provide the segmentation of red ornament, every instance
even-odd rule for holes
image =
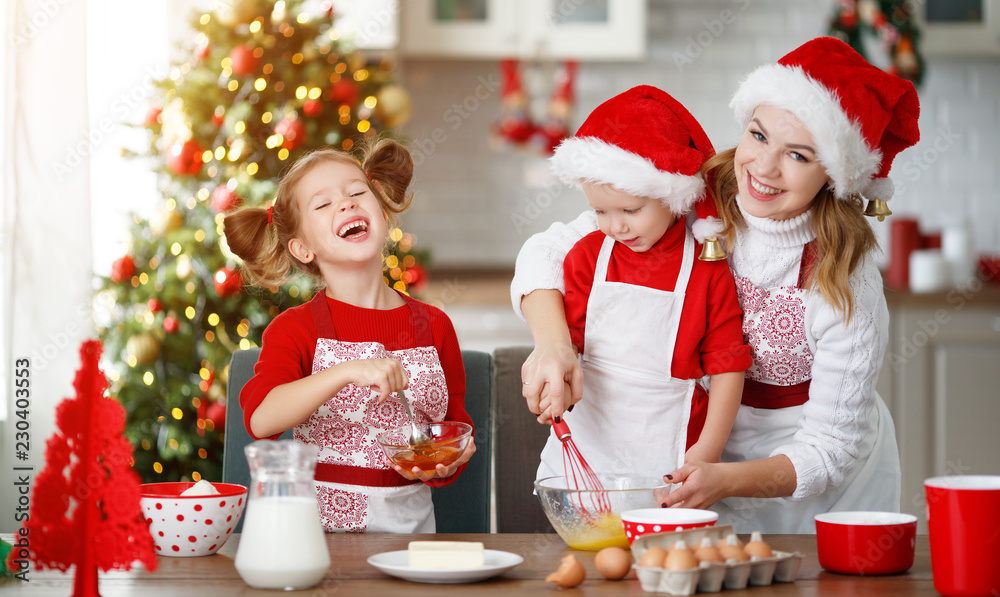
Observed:
[[[202,150],[196,141],[192,140],[188,140],[183,142],[176,142],[170,149],[166,160],[169,167],[175,174],[182,175],[194,175],[198,173],[203,165],[202,156]]]
[[[220,127],[223,122],[224,118],[224,113],[221,114],[217,112],[218,113],[214,113],[211,119],[212,124],[216,127]]]
[[[323,107],[321,100],[317,99],[309,99],[303,105],[302,110],[305,115],[310,117],[314,117],[318,116],[322,113]]]
[[[162,125],[161,120],[162,109],[157,106],[152,106],[148,110],[144,119],[144,126],[150,128]]]
[[[155,571],[158,563],[148,525],[140,508],[140,480],[131,467],[132,447],[124,435],[125,410],[114,397],[104,396],[109,384],[98,366],[102,345],[96,340],[88,340],[80,348],[81,366],[74,380],[75,397],[64,399],[56,408],[56,432],[47,440],[44,467],[35,477],[30,512],[16,536],[31,537],[30,559],[40,568],[67,570],[75,565],[73,596],[79,597],[98,597],[98,569],[107,571],[113,568],[129,570],[134,562],[140,562],[147,571]],[[11,562],[20,550],[14,550],[7,562]]]
[[[282,147],[290,151],[294,150],[303,144],[305,140],[305,125],[301,119],[292,117],[284,119],[276,124],[274,131],[275,133],[281,135],[283,139]]]
[[[216,402],[208,407],[204,418],[212,422],[216,432],[223,433],[225,429],[226,415],[226,405],[220,402]]]
[[[179,327],[179,321],[177,317],[172,315],[169,315],[164,318],[163,324],[163,328],[166,333],[172,334],[178,331]]]
[[[243,284],[242,278],[239,272],[231,268],[223,267],[218,270],[214,276],[214,285],[216,293],[222,298],[227,298],[240,292],[242,288]]]
[[[241,204],[241,200],[234,190],[230,189],[228,185],[222,184],[217,187],[213,192],[211,196],[211,204],[212,208],[215,213],[225,213]]]
[[[351,78],[342,77],[329,89],[328,94],[333,102],[337,105],[345,105],[353,107],[357,104],[359,97],[359,92],[356,84]]]
[[[238,45],[233,48],[228,55],[230,60],[230,67],[234,75],[241,76],[248,76],[254,74],[257,70],[260,60],[254,54],[254,50],[245,45]]]
[[[210,47],[207,41],[200,44],[195,48],[194,53],[194,57],[199,60],[203,60],[208,57],[210,51]]]
[[[154,314],[158,313],[164,309],[164,305],[159,299],[155,298],[151,298],[147,303],[147,308]]]
[[[428,279],[427,271],[419,264],[415,264],[402,273],[402,280],[408,285],[411,292],[419,292],[426,286]]]
[[[135,264],[133,259],[130,255],[125,255],[112,263],[110,275],[111,280],[116,283],[121,283],[131,279],[135,271]]]

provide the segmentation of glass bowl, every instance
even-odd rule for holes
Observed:
[[[411,447],[408,440],[412,428],[409,424],[378,434],[377,441],[384,453],[394,463],[409,471],[415,466],[429,474],[434,472],[437,464],[448,466],[460,458],[472,437],[472,426],[466,423],[445,421],[416,425],[432,439],[431,443]]]
[[[654,492],[658,490],[665,494],[671,486],[658,477],[624,474],[596,473],[605,491],[578,489],[572,478],[561,476],[549,477],[537,480],[534,484],[535,492],[550,523],[570,548],[582,550],[597,550],[614,546],[629,549],[630,545],[625,533],[621,517],[623,512],[630,510],[660,507]]]

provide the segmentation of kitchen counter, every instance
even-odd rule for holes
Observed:
[[[607,581],[596,572],[593,552],[571,550],[554,534],[450,534],[430,535],[370,534],[332,535],[327,536],[332,564],[325,578],[315,588],[301,592],[305,595],[363,595],[367,597],[386,595],[406,595],[410,597],[452,595],[574,595],[644,595],[633,573],[623,581]],[[775,595],[936,595],[932,582],[928,537],[918,534],[914,567],[906,574],[876,577],[847,576],[825,572],[818,565],[815,535],[769,535],[764,538],[776,549],[805,554],[796,582],[724,591],[720,594],[756,596]],[[370,555],[388,551],[405,550],[410,540],[450,540],[483,541],[487,549],[501,550],[523,555],[524,563],[499,576],[478,583],[450,585],[413,583],[387,576],[366,562]],[[139,570],[101,574],[99,588],[102,597],[121,595],[181,595],[185,597],[245,595],[290,594],[285,592],[253,590],[247,587],[236,572],[233,562],[240,537],[235,534],[216,555],[192,558],[159,557],[159,569],[152,573]],[[72,593],[73,575],[32,569],[29,574],[30,583],[6,581],[0,584],[0,592],[10,596],[66,596]],[[577,555],[587,570],[587,579],[578,588],[557,593],[553,584],[544,582],[545,576],[557,568],[562,557],[569,552]]]

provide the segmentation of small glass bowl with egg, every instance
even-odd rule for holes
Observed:
[[[658,507],[659,503],[654,493],[666,493],[671,485],[664,484],[661,478],[626,474],[596,473],[604,490],[589,489],[578,485],[572,479],[564,476],[554,476],[536,480],[534,484],[535,492],[550,523],[562,539],[573,549],[597,551],[607,547],[630,548],[622,523],[621,514],[629,510]]]
[[[410,445],[409,440],[411,429],[410,424],[383,432],[377,436],[377,442],[390,461],[410,472],[414,466],[431,475],[436,469],[437,464],[448,466],[460,458],[472,437],[473,427],[467,423],[443,421],[416,425],[431,438],[430,444]]]

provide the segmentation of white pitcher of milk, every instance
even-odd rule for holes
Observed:
[[[318,451],[316,446],[288,440],[261,440],[246,446],[245,451],[252,478],[242,531],[235,559],[235,567],[242,579],[251,587],[261,589],[295,590],[313,587],[323,578],[330,565],[329,553],[320,520],[313,480]]]

